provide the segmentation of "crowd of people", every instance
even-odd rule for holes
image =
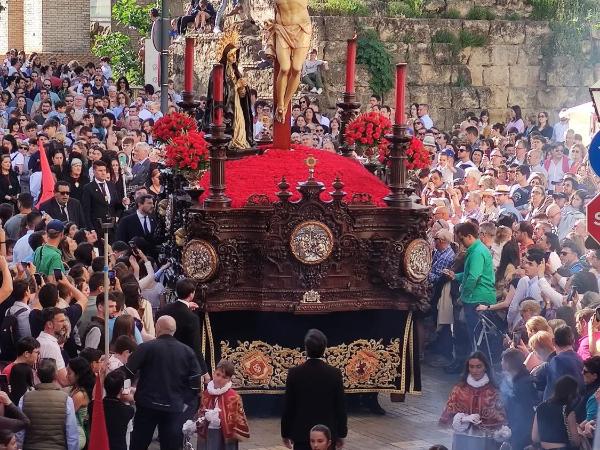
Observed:
[[[600,251],[587,236],[585,206],[595,196],[600,182],[589,166],[586,145],[570,128],[564,111],[559,112],[559,122],[550,126],[548,112],[539,112],[536,120],[522,118],[518,105],[509,109],[506,123],[491,124],[485,111],[478,117],[471,113],[449,133],[437,129],[421,104],[411,106],[413,132],[431,152],[433,162],[430,168],[420,170],[414,175],[415,200],[433,208],[428,234],[434,255],[429,280],[432,286],[431,310],[420,319],[421,351],[426,353],[425,362],[449,373],[462,373],[459,383],[453,388],[439,423],[454,429],[454,449],[498,448],[500,442],[510,442],[512,449],[537,448],[591,448],[595,432],[600,383],[600,294]]]
[[[88,442],[95,378],[104,378],[106,420],[111,449],[146,449],[157,426],[162,448],[180,448],[183,423],[200,411],[206,427],[200,434],[209,449],[229,448],[249,433],[240,399],[230,384],[234,369],[229,361],[221,361],[210,378],[203,358],[194,284],[190,279],[177,282],[174,304],[165,302],[164,276],[170,264],[157,264],[155,206],[165,195],[161,180],[163,149],[153,141],[152,126],[161,116],[158,93],[150,86],[135,94],[123,76],[115,80],[108,57],[99,64],[58,64],[53,58],[44,66],[38,54],[10,51],[0,68],[0,121],[2,152],[0,166],[0,319],[0,359],[10,363],[4,368],[0,396],[0,447],[38,448],[37,443],[52,439],[51,448],[84,448]],[[455,430],[455,448],[468,449],[474,439],[509,441],[515,450],[537,443],[543,448],[560,448],[592,442],[600,387],[600,299],[600,250],[586,248],[585,204],[595,195],[599,180],[589,167],[587,148],[570,127],[565,111],[558,112],[559,121],[551,126],[547,112],[524,118],[518,105],[508,109],[505,122],[492,124],[486,111],[468,114],[449,131],[437,128],[426,104],[413,104],[407,112],[409,130],[431,152],[432,166],[413,174],[414,200],[433,209],[428,233],[433,253],[431,311],[418,319],[420,351],[428,363],[462,375],[440,420]],[[281,428],[285,445],[323,450],[343,442],[346,432],[345,412],[340,402],[340,373],[311,365],[325,350],[324,336],[309,332],[307,373],[320,373],[332,385],[336,411],[316,423],[299,416],[289,402]],[[306,61],[303,76],[307,89],[292,105],[292,142],[336,153],[341,140],[339,114],[324,114],[317,98],[323,87],[319,71],[328,67],[313,50]],[[108,217],[120,218],[110,236],[109,340],[110,359],[100,361],[105,348],[104,265],[101,222]],[[254,140],[261,141],[272,133],[273,107],[250,90]],[[45,153],[54,177],[53,195],[43,199],[41,150]],[[393,110],[374,94],[365,108],[393,119]],[[170,112],[182,98],[169,82]],[[203,124],[207,98],[201,97],[196,119]],[[197,388],[209,384],[199,405]],[[127,423],[136,414],[129,444]],[[288,379],[303,385],[308,375]]]

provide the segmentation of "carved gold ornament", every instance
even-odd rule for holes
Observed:
[[[404,367],[404,359],[401,354],[401,342],[398,337],[390,340],[361,339],[327,348],[324,359],[327,363],[341,370],[344,375],[344,387],[347,392],[354,392],[380,390],[398,390],[399,368]],[[260,340],[239,342],[233,345],[228,341],[220,341],[221,358],[231,361],[235,367],[236,387],[246,392],[272,392],[284,390],[289,369],[306,362],[306,353],[299,348],[290,348],[276,344],[271,344]]]
[[[427,241],[423,239],[415,239],[407,246],[404,257],[404,267],[407,277],[414,282],[421,282],[426,279],[431,270],[432,262],[432,253],[431,248]]]
[[[333,249],[334,240],[331,230],[323,223],[316,221],[305,221],[296,226],[291,234],[290,243],[291,252],[299,261],[305,264],[312,265],[321,263],[329,257]]]
[[[212,277],[216,271],[218,264],[218,256],[213,246],[205,240],[192,240],[184,247],[182,254],[182,264],[185,274],[189,277],[199,281],[205,281]]]

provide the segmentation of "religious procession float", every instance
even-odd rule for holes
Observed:
[[[297,89],[299,73],[292,69],[303,62],[309,47],[304,33],[311,33],[307,12],[292,10],[281,0],[271,30],[274,60],[274,120],[273,142],[253,146],[248,88],[236,65],[239,44],[226,32],[217,47],[208,96],[208,115],[205,119],[205,135],[186,114],[171,114],[157,123],[157,138],[165,142],[167,163],[174,176],[170,176],[169,196],[162,209],[165,219],[162,231],[171,241],[162,249],[180,262],[182,273],[198,281],[197,301],[201,306],[204,352],[211,367],[223,357],[235,362],[235,381],[240,393],[268,394],[283,393],[288,369],[304,361],[303,339],[308,328],[319,328],[329,337],[326,361],[342,371],[347,393],[391,393],[397,399],[421,389],[414,315],[426,308],[428,296],[427,276],[431,267],[431,249],[425,238],[430,209],[413,203],[406,183],[407,169],[428,165],[428,154],[407,135],[404,116],[405,64],[397,65],[396,125],[379,115],[359,115],[354,90],[356,39],[349,40],[345,98],[337,106],[342,109],[341,155],[290,144],[290,102]],[[386,169],[386,183],[351,156],[358,146],[378,154]],[[194,39],[186,39],[186,88],[181,105],[192,116],[197,105],[190,84]]]

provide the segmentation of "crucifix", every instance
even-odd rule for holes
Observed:
[[[269,34],[266,51],[267,55],[275,58],[274,71],[274,143],[276,148],[290,148],[290,102],[300,83],[302,68],[310,46],[312,31],[311,21],[308,12],[308,0],[275,0],[275,19],[268,29]]]

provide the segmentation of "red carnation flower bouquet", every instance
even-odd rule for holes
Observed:
[[[200,179],[209,166],[209,149],[203,133],[195,130],[191,130],[173,137],[169,141],[165,148],[165,165],[172,168],[173,171],[181,173],[189,182],[191,187],[197,187]]]
[[[406,163],[406,168],[409,170],[418,170],[431,167],[431,155],[429,151],[425,148],[421,140],[417,138],[413,137],[406,151],[407,158]]]
[[[406,151],[406,169],[410,171],[415,171],[421,169],[431,167],[431,156],[429,152],[418,138],[412,137],[409,145]],[[379,161],[383,164],[389,165],[389,161],[388,159],[390,151],[388,147],[382,148],[380,146]]]
[[[196,121],[191,117],[185,114],[174,112],[161,117],[155,124],[153,130],[153,136],[155,140],[165,143],[165,165],[171,168],[173,172],[181,174],[188,180],[190,188],[198,187],[200,178],[209,167],[209,154],[208,145],[204,137],[204,133],[198,131]]]
[[[164,116],[157,121],[154,125],[152,133],[155,140],[165,143],[167,143],[174,138],[188,132],[197,130],[196,121],[191,117],[185,114],[174,112]]]
[[[391,133],[392,127],[391,121],[378,112],[368,112],[360,115],[350,122],[347,126],[345,132],[346,142],[350,145],[355,145],[357,149],[357,154],[364,155],[370,159],[377,156],[381,149],[385,149],[389,143],[384,136]]]

